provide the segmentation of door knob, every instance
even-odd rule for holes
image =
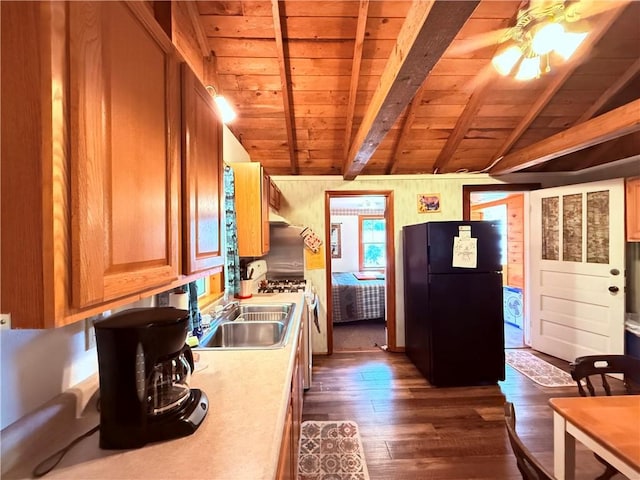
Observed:
[[[607,288],[609,289],[608,290],[613,293],[617,293],[619,290],[620,289],[616,286],[611,286]]]

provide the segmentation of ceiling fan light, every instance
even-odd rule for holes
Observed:
[[[565,32],[561,40],[554,47],[555,52],[556,52],[563,57],[566,62],[569,58],[573,55],[580,45],[584,40],[588,34],[587,32],[577,33],[569,32]]]
[[[516,80],[523,81],[534,79],[539,77],[541,72],[540,69],[540,57],[536,57],[526,58],[523,59],[520,65],[520,67],[515,77]]]
[[[522,56],[520,48],[513,44],[512,46],[504,50],[499,54],[493,57],[492,62],[494,67],[498,73],[504,76],[508,75],[513,69]]]
[[[536,54],[541,55],[549,53],[556,45],[561,44],[564,40],[565,32],[563,26],[558,23],[550,22],[539,28],[533,37],[531,45],[532,49]]]
[[[226,98],[220,95],[216,95],[214,98],[216,104],[219,110],[221,116],[222,122],[226,124],[230,122],[236,118],[236,113],[226,99]]]

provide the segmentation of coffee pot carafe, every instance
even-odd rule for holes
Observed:
[[[95,324],[99,366],[100,390],[100,447],[107,449],[138,448],[150,442],[175,438],[192,434],[204,419],[208,408],[208,400],[203,391],[189,387],[194,368],[193,351],[185,344],[189,323],[189,312],[169,307],[159,308],[142,308],[123,311]]]
[[[152,416],[161,415],[178,408],[190,397],[190,392],[189,383],[192,371],[194,367],[193,356],[190,348],[185,345],[181,351],[176,355],[155,364],[153,368],[152,377],[148,384],[147,396],[149,399],[147,413]]]

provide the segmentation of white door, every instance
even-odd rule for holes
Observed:
[[[534,349],[571,362],[578,356],[603,353],[619,354],[624,352],[625,269],[624,209],[624,179],[605,181],[551,188],[530,192],[531,213],[530,226],[531,345]]]

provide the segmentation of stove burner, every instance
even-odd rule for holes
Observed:
[[[306,292],[306,279],[282,279],[280,280],[262,280],[258,289],[258,293],[287,293]]]

